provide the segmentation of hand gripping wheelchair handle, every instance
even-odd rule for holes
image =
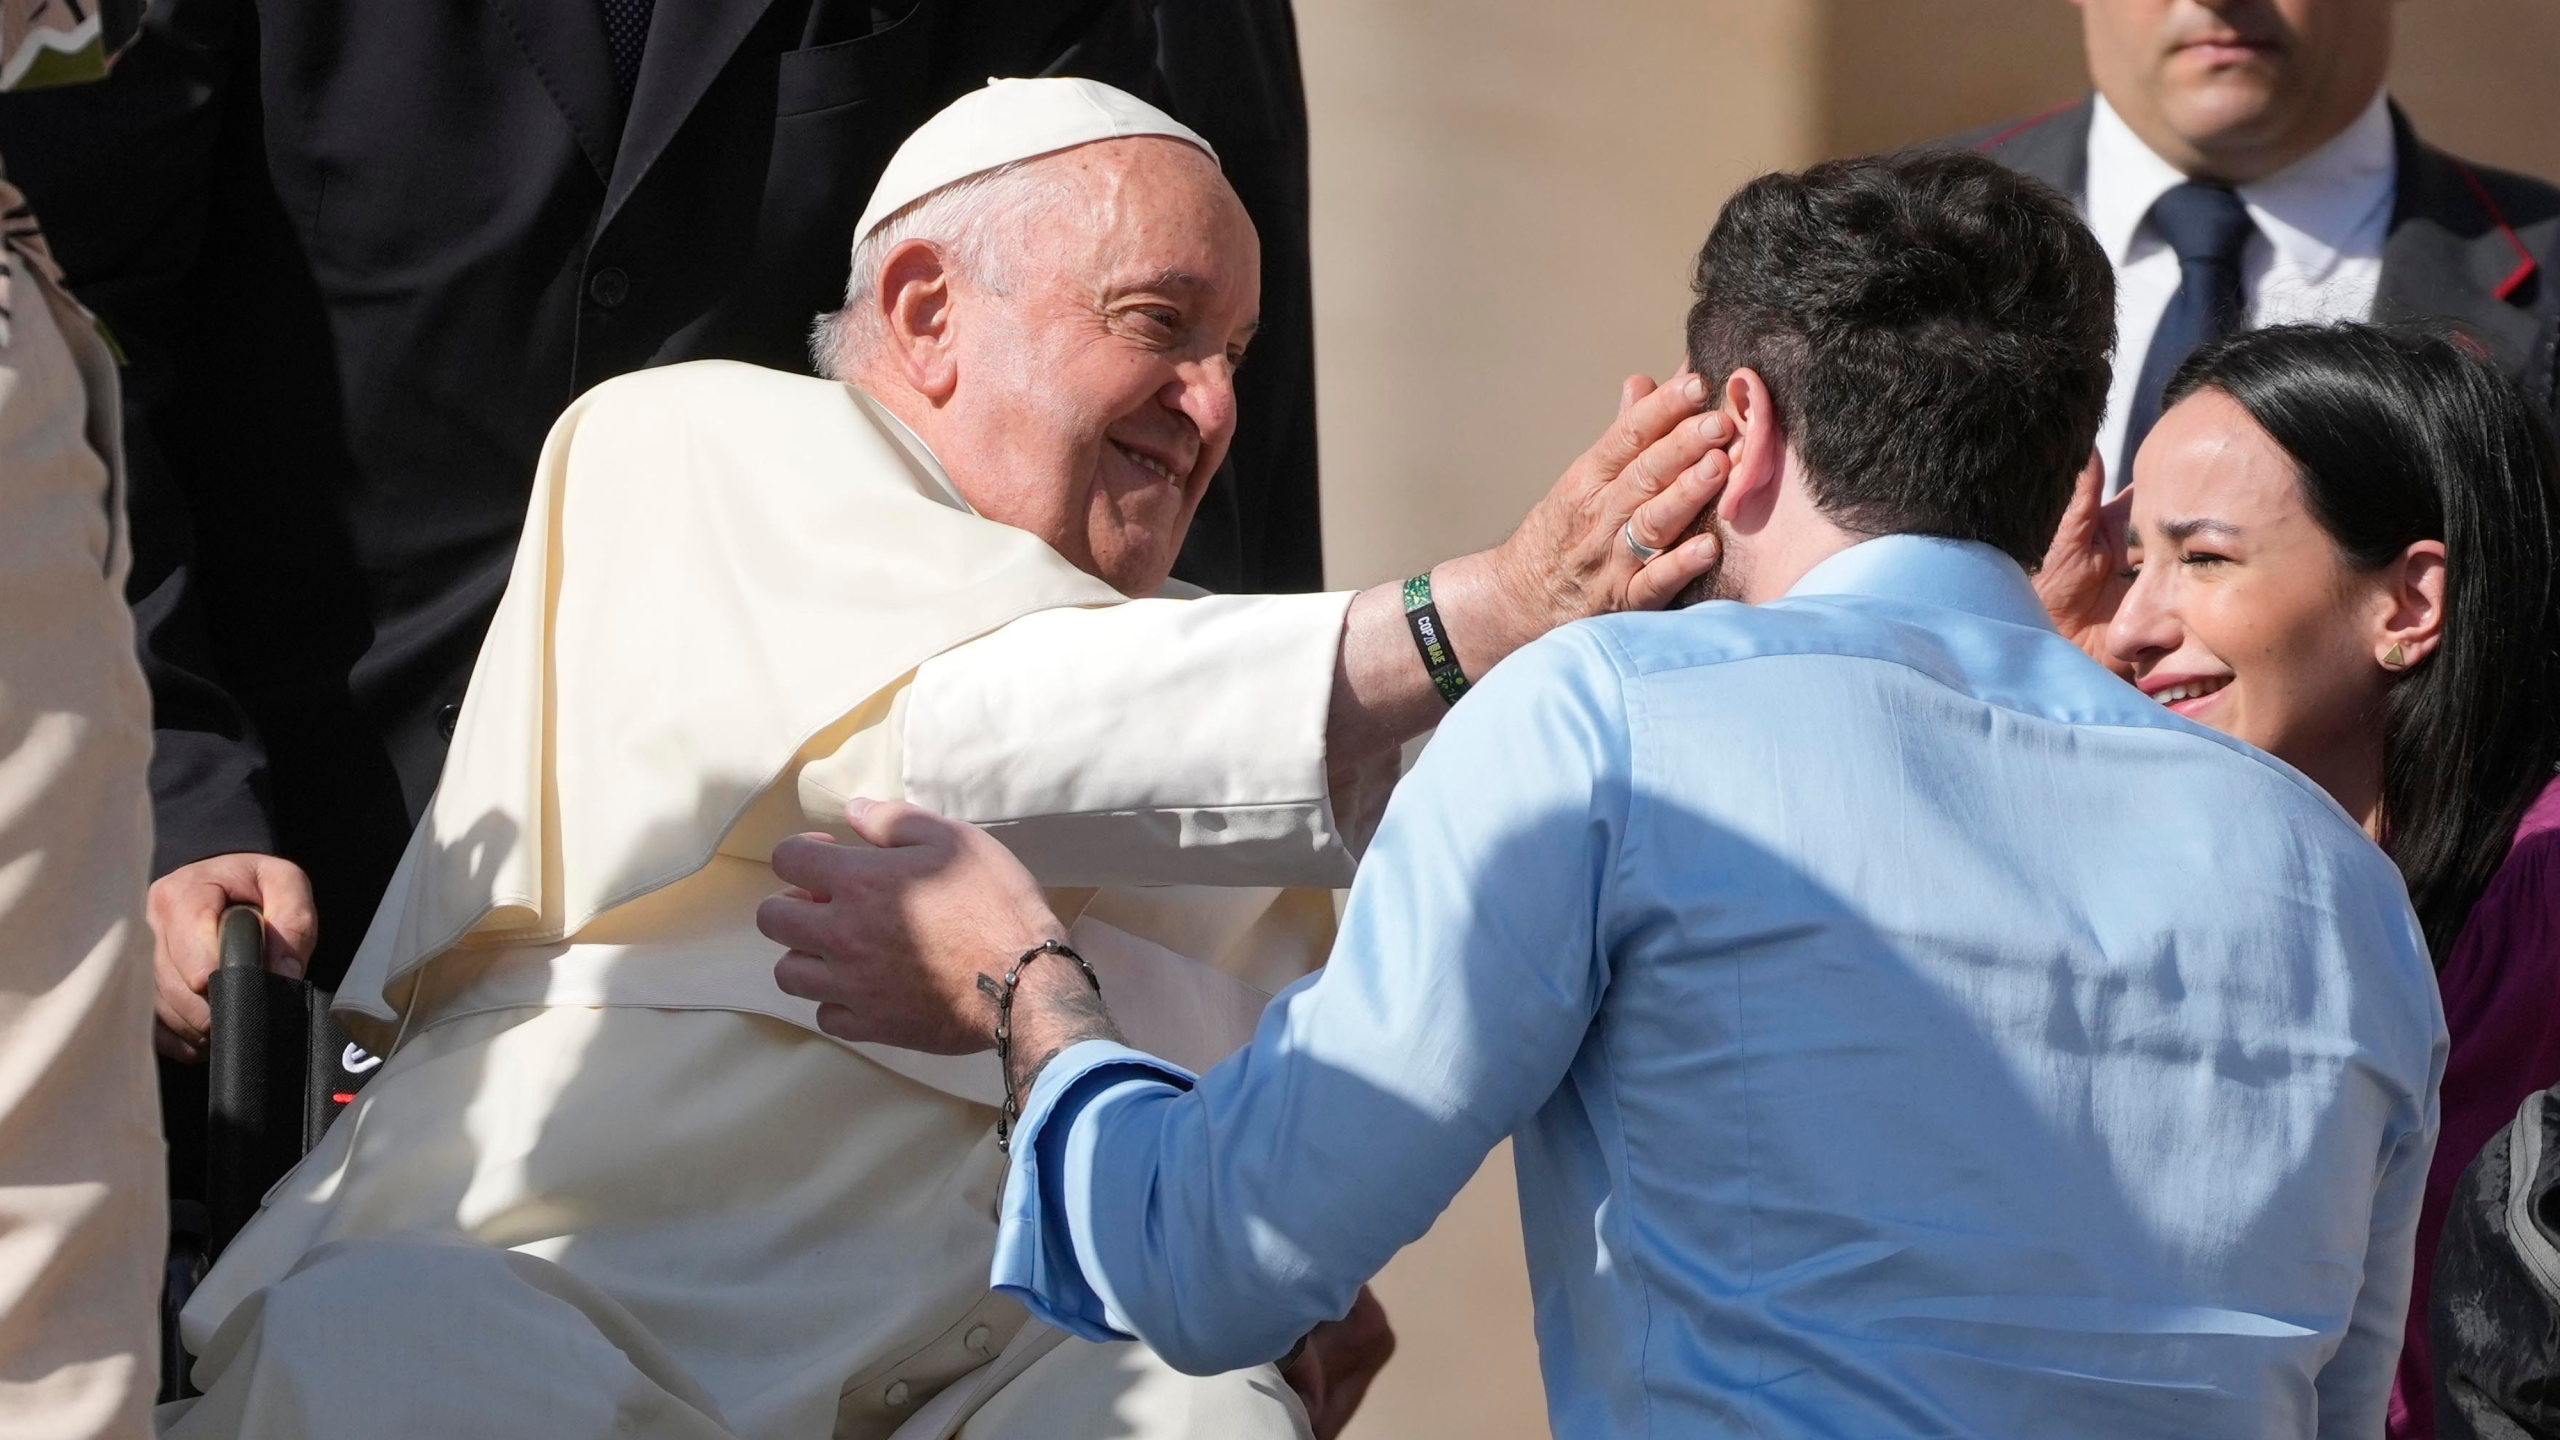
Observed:
[[[212,1016],[206,1068],[205,1202],[173,1202],[172,1243],[163,1297],[161,1401],[175,1400],[194,1393],[186,1378],[188,1359],[179,1334],[179,1315],[207,1268],[259,1209],[269,1187],[297,1163],[380,1062],[359,1052],[327,1013],[330,993],[266,970],[264,916],[252,906],[226,909],[217,924],[218,965],[206,989]]]
[[[219,965],[207,989],[212,1018],[208,1062],[207,1205],[211,1254],[217,1254],[255,1213],[268,1186],[302,1153],[301,1103],[306,1050],[302,983],[269,973],[264,963],[264,920],[256,908],[238,905],[223,912],[219,930]]]

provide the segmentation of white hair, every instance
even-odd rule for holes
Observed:
[[[1071,188],[1041,156],[1013,162],[961,179],[929,193],[895,212],[853,247],[843,307],[817,316],[810,330],[811,356],[818,373],[839,381],[851,379],[884,337],[875,311],[881,268],[889,253],[910,239],[932,243],[949,266],[976,287],[999,294],[1009,293],[1022,236],[1034,218],[1057,205]]]

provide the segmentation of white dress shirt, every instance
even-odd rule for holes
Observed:
[[[2336,137],[2289,168],[2237,190],[2256,229],[2242,258],[2242,287],[2249,325],[2369,319],[2377,291],[2395,190],[2396,160],[2393,130],[2385,94],[2379,91],[2358,118]],[[2181,280],[2178,258],[2148,221],[2149,211],[2162,194],[2189,178],[2144,144],[2103,96],[2098,96],[2089,128],[2084,216],[2113,264],[2117,281],[2117,346],[2107,414],[2097,444],[2109,468],[2109,492],[2120,489],[2128,477],[2117,474],[2127,417],[2154,332]]]

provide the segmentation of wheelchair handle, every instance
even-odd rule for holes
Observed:
[[[217,1254],[258,1208],[271,1160],[288,1129],[278,1114],[297,1115],[298,1105],[278,1106],[279,1096],[299,1094],[278,1085],[278,1052],[298,1063],[303,1043],[298,1035],[285,1044],[267,994],[271,979],[264,964],[264,925],[262,913],[250,905],[227,908],[218,923],[219,964],[207,988],[212,1020],[208,1056],[207,1206],[211,1223],[211,1253]]]
[[[255,906],[235,905],[226,909],[220,917],[218,932],[219,969],[226,970],[241,968],[263,969],[263,939],[264,929],[262,913]]]

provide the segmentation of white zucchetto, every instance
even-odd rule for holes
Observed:
[[[891,216],[942,187],[1003,166],[1103,140],[1157,135],[1192,145],[1216,160],[1216,153],[1204,138],[1159,109],[1119,89],[1095,81],[1073,78],[991,79],[984,88],[957,99],[918,128],[890,159],[854,231],[855,247]]]

